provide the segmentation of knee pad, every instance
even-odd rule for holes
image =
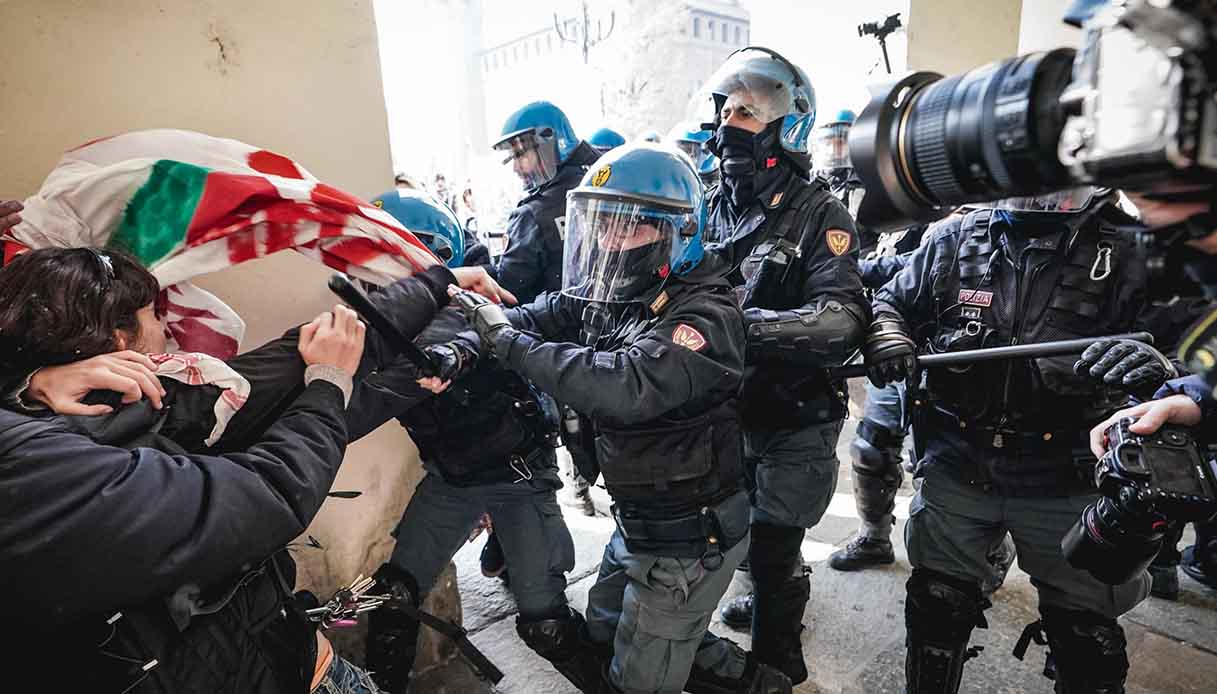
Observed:
[[[906,626],[910,632],[936,640],[940,638],[948,641],[967,640],[974,627],[988,628],[983,612],[992,604],[982,596],[980,584],[932,570],[915,568],[906,584]]]
[[[584,618],[580,613],[567,607],[564,614],[554,618],[525,621],[517,618],[517,633],[524,642],[539,655],[552,663],[555,668],[582,692],[586,694],[596,694],[606,691],[609,686],[605,671],[612,654],[611,644],[596,644],[588,638]]]
[[[790,578],[802,575],[802,565],[800,549],[806,531],[800,527],[777,525],[754,521],[751,525],[751,544],[749,548],[749,563],[754,580],[759,584],[767,587],[783,584]]]
[[[906,618],[907,640],[906,677],[908,694],[954,694],[959,689],[964,663],[979,654],[980,647],[969,649],[967,645],[972,631],[977,626],[988,627],[982,612],[991,605],[982,595],[980,584],[930,570],[915,568],[906,585]]]
[[[1123,692],[1129,666],[1124,632],[1116,620],[1091,612],[1044,606],[1041,610],[1041,622],[1049,647],[1059,694],[1119,694]]]
[[[390,694],[404,694],[407,688],[416,650],[419,625],[418,621],[393,607],[390,602],[369,614],[365,656],[365,664],[373,673],[373,678],[381,688]],[[421,602],[416,579],[410,573],[391,564],[385,563],[374,574],[378,593],[391,595],[417,608]]]

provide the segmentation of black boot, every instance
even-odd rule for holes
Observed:
[[[977,626],[988,627],[982,613],[990,604],[982,598],[979,585],[932,571],[915,569],[906,586],[906,618],[907,640],[906,671],[907,694],[956,694],[959,690],[964,663],[979,653],[979,648],[971,649],[967,646],[972,629]]]
[[[890,540],[871,538],[864,535],[858,535],[844,548],[831,553],[828,564],[831,568],[841,571],[853,571],[883,565],[895,563],[895,558],[893,546]]]
[[[727,602],[720,610],[720,614],[725,625],[733,629],[741,630],[749,628],[752,622],[754,603],[754,594],[750,592],[738,596]]]
[[[1124,632],[1116,621],[1094,613],[1041,606],[1041,620],[1055,666],[1056,694],[1124,694],[1129,663],[1127,656]]]
[[[775,668],[758,662],[752,653],[749,653],[744,671],[739,679],[720,677],[695,665],[691,671],[684,691],[693,694],[792,694],[792,685],[790,679]]]
[[[388,604],[368,614],[369,624],[365,655],[365,666],[378,686],[388,694],[406,694],[415,656],[418,636],[419,623]],[[374,594],[391,595],[416,608],[420,605],[417,582],[408,572],[386,563],[379,568],[374,576],[377,582]]]
[[[803,528],[774,525],[755,521],[752,525],[752,544],[750,548],[750,558],[755,584],[752,632],[753,638],[752,652],[758,661],[780,670],[795,684],[805,681],[808,675],[802,652],[801,633],[803,629],[802,619],[810,591],[809,579],[802,563],[799,549],[804,535]]]
[[[600,694],[608,682],[603,672],[611,658],[611,644],[597,644],[589,639],[583,615],[566,607],[566,613],[555,618],[525,621],[517,618],[517,632],[521,639],[539,655],[551,662],[556,669],[585,694]]]

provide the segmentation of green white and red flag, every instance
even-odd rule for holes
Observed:
[[[7,232],[8,239],[28,248],[85,246],[119,248],[137,256],[159,280],[173,351],[202,352],[224,359],[235,355],[244,329],[243,321],[216,297],[189,283],[189,279],[290,248],[359,279],[379,284],[389,283],[439,262],[419,239],[390,215],[355,196],[324,183],[288,157],[233,140],[180,130],[150,130],[128,133],[88,143],[65,154],[36,195],[24,201],[23,222]]]

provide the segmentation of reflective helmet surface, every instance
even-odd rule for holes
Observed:
[[[602,153],[606,152],[627,142],[621,134],[614,130],[606,127],[602,127],[593,133],[588,139],[588,143]]]
[[[765,124],[781,120],[780,132],[781,146],[789,153],[804,157],[808,156],[808,141],[816,115],[816,100],[815,91],[806,73],[774,51],[761,47],[745,47],[734,52],[707,82],[702,91],[704,96],[694,117],[717,125],[720,121],[719,113],[725,104],[737,99],[747,107],[757,119]],[[701,109],[706,108],[705,101],[711,102],[713,110],[708,113]]]
[[[538,101],[527,104],[508,116],[493,149],[506,154],[503,163],[511,165],[528,190],[536,190],[554,177],[560,164],[575,150],[579,142],[568,119],[561,109],[546,101]]]
[[[414,189],[395,189],[378,196],[371,201],[374,206],[388,213],[415,235],[438,257],[450,268],[461,267],[464,261],[465,249],[463,229],[453,212],[428,192]]]
[[[853,121],[837,120],[818,127],[813,131],[811,142],[811,150],[813,169],[818,172],[828,173],[852,168],[848,146],[848,136]]]
[[[708,177],[716,176],[718,165],[718,159],[704,144],[714,135],[711,131],[702,129],[700,123],[689,121],[676,124],[669,133],[667,139],[690,158],[704,183]]]
[[[702,239],[705,217],[703,186],[689,159],[670,147],[638,142],[616,148],[597,161],[567,198],[567,224],[564,251],[563,293],[576,298],[605,303],[617,303],[641,300],[671,274],[685,275],[701,262],[703,255]]]

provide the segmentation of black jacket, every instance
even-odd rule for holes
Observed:
[[[541,292],[561,290],[567,192],[577,186],[588,169],[599,157],[599,153],[585,142],[581,142],[560,166],[554,178],[520,201],[507,222],[507,246],[499,262],[497,273],[498,280],[503,287],[515,295],[521,304],[531,303]]]
[[[44,691],[86,682],[90,691],[122,691],[141,675],[110,654],[158,664],[137,691],[228,691],[291,692],[311,675],[314,644],[312,628],[282,602],[294,579],[294,565],[280,550],[303,531],[322,504],[339,467],[348,437],[343,397],[338,388],[326,382],[302,383],[303,361],[280,340],[231,363],[255,382],[251,397],[224,434],[228,446],[242,450],[224,455],[198,452],[198,432],[210,429],[187,423],[189,411],[207,420],[217,394],[206,388],[174,388],[162,414],[139,403],[105,418],[32,417],[0,409],[0,566],[0,588],[26,607],[9,622],[22,635],[19,652],[29,666],[11,668],[13,677],[28,674]],[[446,270],[431,270],[391,287],[381,304],[407,335],[416,334],[447,299],[443,289],[452,278]],[[387,360],[389,348],[369,331],[365,362]],[[286,381],[277,384],[251,363],[267,367]],[[198,605],[218,605],[214,614],[198,614]]]
[[[736,211],[721,186],[710,193],[708,223],[719,243],[712,248],[732,269],[728,277],[741,299],[750,326],[769,320],[750,308],[777,312],[813,308],[832,301],[847,309],[852,325],[849,350],[859,347],[870,316],[857,263],[858,245],[853,222],[846,208],[828,192],[822,180],[806,181],[788,169],[744,211]],[[789,360],[750,360],[742,397],[744,424],[751,429],[791,428],[813,423],[832,421],[845,417],[845,406],[840,384],[831,383],[823,369],[809,367],[798,352],[791,352]],[[796,258],[776,281],[764,279],[763,260],[781,236],[791,236],[798,249]],[[792,208],[803,200],[809,201],[800,209]],[[775,312],[773,320],[781,320],[784,314]]]
[[[423,464],[453,486],[469,486],[518,481],[526,468],[535,471],[555,467],[552,453],[554,422],[549,421],[536,391],[516,373],[500,366],[495,360],[476,360],[478,344],[465,344],[474,366],[459,377],[442,393],[433,395],[416,384],[416,373],[406,364],[370,375],[357,390],[349,411],[353,439],[360,437],[388,416],[396,417],[418,447]],[[417,340],[421,344],[435,344],[460,339],[469,326],[460,312],[451,308],[441,312]]]
[[[1094,219],[1080,226],[1012,227],[989,209],[933,224],[926,233],[932,235],[909,258],[904,268],[875,294],[874,312],[900,315],[923,350],[942,352],[1095,336],[1147,329],[1147,266],[1128,236]],[[1010,495],[1074,494],[1091,486],[1093,463],[1084,439],[1091,426],[1128,401],[1125,394],[1073,373],[1074,356],[986,362],[955,369],[931,369],[926,374],[928,397],[921,397],[915,428],[920,428],[928,456],[955,469],[970,481],[983,480]],[[1089,467],[1081,477],[1073,458],[1086,459]],[[1160,347],[1171,343],[1173,336],[1158,334]]]
[[[617,503],[637,514],[659,517],[682,513],[726,497],[740,487],[742,473],[736,396],[743,376],[745,343],[741,313],[726,283],[699,270],[685,281],[670,281],[666,301],[656,314],[643,304],[631,304],[616,317],[617,330],[602,341],[599,349],[580,344],[583,303],[558,293],[543,294],[532,304],[506,312],[518,331],[502,333],[494,349],[500,363],[525,377],[543,391],[590,418],[595,424],[597,453],[607,487]]]

